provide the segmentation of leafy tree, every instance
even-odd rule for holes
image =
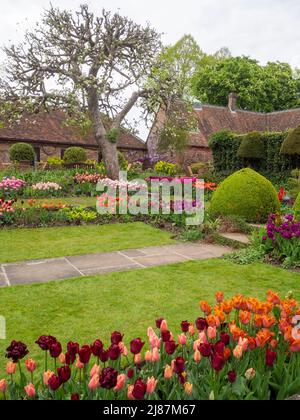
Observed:
[[[44,13],[41,20],[33,29],[27,31],[23,43],[4,48],[7,59],[4,77],[1,81],[0,90],[2,121],[8,124],[29,113],[37,113],[43,109],[63,108],[68,111],[71,119],[83,122],[83,127],[88,127],[87,119],[91,121],[96,140],[103,156],[108,176],[114,179],[118,177],[119,169],[116,138],[110,133],[117,133],[126,120],[128,114],[134,106],[143,100],[148,113],[153,112],[162,102],[167,100],[176,85],[176,75],[171,75],[170,71],[158,71],[163,64],[158,61],[162,48],[160,35],[148,25],[143,27],[126,17],[103,10],[100,16],[95,16],[85,4],[75,13],[50,6]]]
[[[198,68],[193,77],[192,83],[194,95],[200,100],[204,102],[216,105],[226,106],[228,102],[228,94],[233,91],[238,92],[238,107],[242,109],[247,109],[259,112],[269,112],[287,109],[295,107],[299,105],[300,91],[300,78],[292,70],[289,64],[276,62],[277,63],[269,63],[265,66],[261,66],[257,61],[248,57],[227,57],[206,66]]]

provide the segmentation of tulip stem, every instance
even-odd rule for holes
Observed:
[[[48,352],[46,349],[45,354],[45,372],[47,372],[47,356]]]

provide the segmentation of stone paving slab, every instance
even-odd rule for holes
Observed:
[[[246,234],[238,233],[222,233],[221,236],[227,239],[239,242],[246,245],[250,244],[250,240],[248,236]]]
[[[231,248],[217,245],[198,243],[200,244],[187,244],[182,243],[174,245],[126,250],[107,253],[73,256],[51,259],[39,260],[8,264],[2,264],[10,284],[11,285],[39,283],[55,280],[60,280],[69,278],[129,270],[185,262],[191,260],[201,260],[221,257],[227,253],[232,252]],[[7,285],[6,278],[2,270],[0,270],[0,286]]]

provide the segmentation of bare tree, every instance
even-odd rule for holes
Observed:
[[[102,10],[101,16],[95,16],[86,5],[81,5],[79,11],[75,13],[50,6],[34,29],[26,32],[24,42],[19,45],[14,45],[4,48],[7,58],[4,77],[0,85],[0,95],[3,107],[2,112],[16,116],[16,107],[20,113],[37,112],[43,108],[50,109],[57,107],[66,109],[79,119],[87,115],[92,123],[96,140],[105,162],[108,176],[114,179],[118,177],[119,168],[117,156],[117,138],[129,112],[141,99],[148,110],[155,107],[165,98],[176,83],[170,78],[170,74],[162,81],[162,71],[158,71],[159,64],[157,61],[162,49],[160,35],[148,25],[143,27],[135,23],[128,18]]]

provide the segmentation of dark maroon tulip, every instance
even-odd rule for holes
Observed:
[[[190,325],[188,321],[182,321],[181,324],[181,328],[182,332],[186,333],[187,331],[188,333],[189,327]]]
[[[208,343],[202,343],[204,344],[200,344],[199,348],[198,348],[200,352],[203,357],[209,357],[211,356],[213,352],[212,349],[212,345]]]
[[[59,342],[55,342],[50,345],[49,350],[51,357],[56,358],[58,358],[62,352],[62,347],[60,343]]]
[[[100,357],[100,354],[103,349],[103,342],[102,344],[101,340],[97,339],[91,346],[91,350],[94,356],[99,357]]]
[[[213,352],[216,354],[220,355],[222,358],[224,355],[225,344],[220,340],[218,342],[214,344],[213,348]]]
[[[208,324],[205,318],[203,318],[199,317],[195,322],[196,326],[196,328],[200,331],[206,330],[208,328]]]
[[[145,343],[139,338],[136,338],[130,342],[130,349],[131,353],[135,354],[139,354],[141,351]]]
[[[171,335],[170,331],[162,331],[161,334],[162,341],[165,342],[170,341]]]
[[[185,368],[185,360],[181,357],[177,357],[174,362],[174,366],[173,368],[175,373],[180,374],[182,374],[184,372]]]
[[[71,368],[70,370],[69,366],[64,366],[57,369],[58,376],[61,382],[61,383],[65,383],[70,379],[71,375]]]
[[[175,342],[174,340],[170,340],[172,341],[167,341],[165,344],[165,350],[168,355],[173,355],[176,350],[178,346]]]
[[[6,358],[11,358],[14,363],[16,363],[20,360],[24,358],[29,352],[26,345],[23,343],[19,341],[20,342],[13,340],[10,345],[6,350]]]
[[[76,400],[80,400],[80,397],[78,393],[74,393],[71,395],[71,399],[72,401]]]
[[[120,344],[118,343],[122,342],[122,340],[124,335],[123,335],[119,332],[116,331],[111,334],[111,343],[114,344]]]
[[[236,381],[237,375],[235,371],[229,371],[227,377],[228,377],[228,381],[231,383],[234,383]]]
[[[55,391],[61,386],[61,382],[59,377],[57,375],[53,374],[50,378],[48,382],[48,384],[49,388],[53,391]]]
[[[106,389],[110,389],[115,387],[117,383],[118,371],[110,367],[103,369],[101,376],[100,375],[100,380],[99,382],[101,387]]]
[[[65,361],[67,365],[73,365],[76,359],[76,354],[74,354],[68,351],[65,355]]]
[[[272,367],[274,364],[277,358],[277,353],[268,349],[266,351],[266,356],[265,363],[266,361],[266,366]]]
[[[75,355],[78,353],[79,349],[79,347],[80,347],[78,343],[70,341],[71,342],[68,342],[67,346],[67,350],[70,354]]]
[[[90,346],[86,345],[85,345],[81,347],[78,352],[79,356],[79,358],[80,362],[84,364],[88,364],[91,356],[91,351]]]
[[[39,345],[40,348],[44,351],[46,351],[50,349],[50,347],[53,343],[57,342],[57,339],[55,337],[51,336],[41,336],[35,343]]]
[[[100,361],[103,363],[107,362],[109,358],[109,354],[108,350],[102,350],[102,351],[99,356]]]
[[[179,375],[178,373],[178,378],[180,383],[183,385],[184,385],[187,379],[186,380],[186,376],[181,373]]]
[[[229,334],[228,334],[225,332],[221,332],[220,335],[220,339],[225,345],[225,346],[229,344],[230,340],[230,338]]]
[[[116,360],[120,357],[121,353],[120,347],[116,344],[112,344],[108,350],[108,354],[110,359],[112,360]]]
[[[211,365],[214,370],[218,372],[222,370],[225,365],[225,361],[224,357],[223,357],[218,354],[214,354],[211,359]]]
[[[160,329],[162,322],[164,319],[165,318],[160,318],[156,320],[156,326],[159,330]]]
[[[127,373],[127,377],[130,379],[132,379],[134,375],[134,369],[130,368],[131,369],[128,369]]]
[[[132,393],[133,397],[138,400],[142,400],[146,394],[147,386],[145,383],[143,383],[142,379],[137,379],[134,384],[134,387]]]

